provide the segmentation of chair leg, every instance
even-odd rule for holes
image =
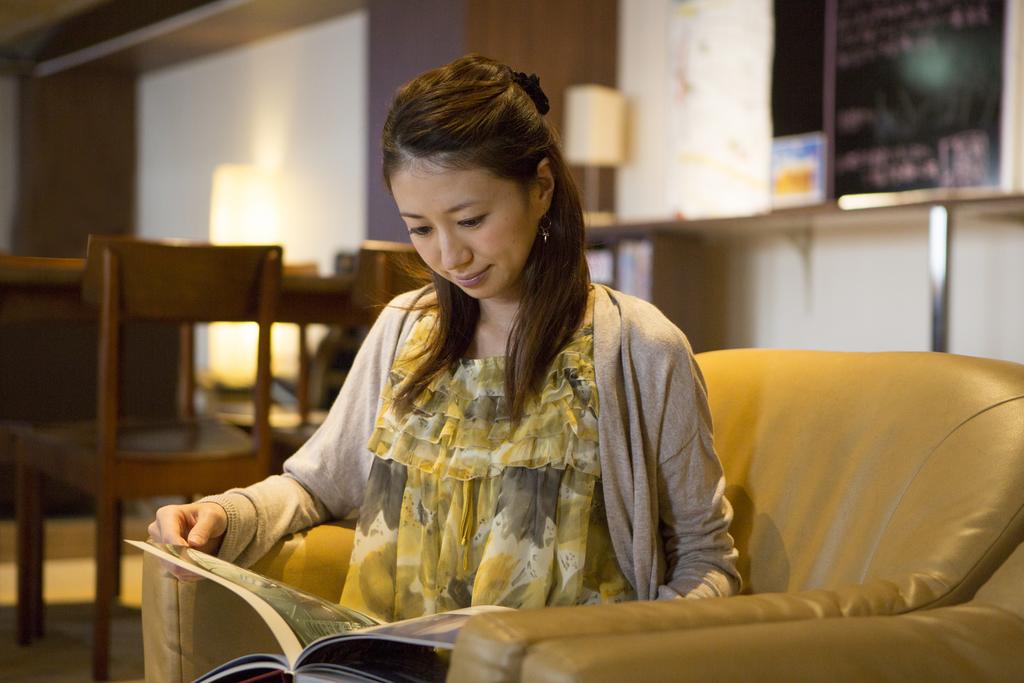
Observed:
[[[18,591],[17,614],[17,642],[21,645],[26,645],[43,633],[42,570],[43,546],[41,496],[41,478],[39,473],[30,463],[19,440],[16,446],[17,467],[16,484],[17,554],[17,579]]]
[[[110,560],[116,552],[114,541],[114,525],[117,504],[115,500],[101,495],[97,499],[96,553],[96,583],[93,632],[93,680],[108,680],[109,674],[110,627],[114,597],[114,586],[115,574],[113,565]]]
[[[45,479],[39,471],[35,469],[34,495],[31,532],[35,541],[31,545],[31,566],[34,573],[30,580],[33,590],[30,603],[32,610],[32,633],[34,638],[41,638],[44,634],[44,578],[45,556],[45,530],[43,508],[43,504],[45,492]]]
[[[114,573],[113,580],[113,594],[116,599],[121,597],[121,581],[122,577],[121,566],[121,547],[123,535],[123,504],[121,500],[114,501],[114,517],[112,521],[112,555],[108,560],[111,564]]]

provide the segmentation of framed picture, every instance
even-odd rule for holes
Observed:
[[[825,202],[826,144],[826,136],[820,132],[779,137],[773,140],[771,166],[772,208],[781,208],[819,204]]]

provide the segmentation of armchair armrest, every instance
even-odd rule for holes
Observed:
[[[994,606],[963,605],[895,616],[790,621],[782,623],[751,623],[717,628],[674,630],[618,636],[578,637],[548,640],[533,647],[524,659],[520,680],[536,683],[605,682],[652,680],[693,681],[802,680],[891,681],[926,680],[1016,681],[1020,673],[1020,652],[1024,639],[1024,620]]]
[[[887,602],[884,582],[873,582],[862,587],[791,594],[766,594],[696,601],[681,601],[551,609],[482,615],[472,619],[459,636],[448,681],[611,682],[625,680],[893,680],[1018,680],[1024,639],[1024,548],[1021,544],[967,604],[899,614],[884,609],[901,605],[896,594]]]
[[[833,590],[816,590],[797,593],[769,593],[712,599],[655,601],[517,611],[476,616],[460,631],[448,680],[456,682],[518,680],[525,660],[535,647],[550,640],[571,638],[592,639],[607,636],[617,639],[630,635],[705,629],[755,623],[815,620],[831,617],[897,614],[907,610],[907,603],[894,582],[877,580],[862,584],[853,584]]]
[[[292,535],[281,540],[265,555],[252,566],[252,570],[333,602],[339,602],[347,573],[350,557],[354,542],[354,520],[324,524]]]
[[[262,621],[242,599],[219,585],[209,581],[191,582],[177,579],[154,557],[147,554],[144,559],[142,613],[146,680],[154,682],[189,681],[224,662],[247,653],[280,651],[275,639]],[[253,570],[334,602],[339,600],[354,539],[352,528],[344,523],[331,523],[291,535],[281,540],[253,566]]]
[[[635,636],[645,638],[660,633],[674,633],[685,630],[759,622],[817,619],[841,614],[840,609],[825,590],[801,594],[767,594],[698,600],[645,601],[602,605],[536,609],[480,615],[469,621],[458,636],[448,678],[449,683],[532,680],[521,675],[524,663],[540,645],[555,641],[616,642]],[[636,659],[631,658],[635,676]],[[626,652],[615,645],[616,652]]]

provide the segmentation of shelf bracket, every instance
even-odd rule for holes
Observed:
[[[814,239],[814,234],[812,226],[808,225],[785,233],[787,240],[797,249],[800,259],[802,268],[804,299],[805,312],[810,313],[813,307],[813,269],[812,254]]]

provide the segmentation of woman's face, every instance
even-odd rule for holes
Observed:
[[[510,302],[518,301],[520,293],[520,278],[538,231],[538,223],[549,208],[554,186],[549,161],[545,159],[538,164],[537,177],[527,188],[515,181],[500,178],[483,169],[459,170],[444,169],[427,162],[413,161],[391,176],[391,191],[409,231],[412,243],[424,262],[434,271],[479,301]]]

